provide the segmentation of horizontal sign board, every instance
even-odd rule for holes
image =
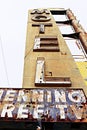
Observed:
[[[33,122],[39,120],[43,122],[47,122],[72,121],[72,122],[79,121],[87,121],[87,103],[85,95],[83,89],[76,89],[54,88],[42,89],[36,88],[38,89],[0,89],[0,120],[5,119],[10,121],[11,120],[29,121]]]

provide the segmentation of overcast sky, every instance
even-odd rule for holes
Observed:
[[[25,50],[26,37],[27,21],[28,11],[29,9],[40,8],[63,8],[67,9],[70,8],[74,13],[77,17],[81,24],[85,29],[87,32],[87,14],[86,16],[87,10],[87,0],[0,0],[0,87],[9,87],[7,88],[14,87],[18,88],[17,87],[21,88],[22,87],[23,73],[24,58]]]

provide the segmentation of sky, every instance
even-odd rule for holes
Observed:
[[[87,9],[87,0],[47,0],[7,0],[0,0],[0,88],[6,88],[4,87],[11,88],[21,88],[22,86],[23,76],[24,58],[25,53],[26,37],[27,24],[28,12],[29,9],[44,8],[63,8],[67,9],[70,8],[73,12],[77,19],[86,31],[87,33],[87,19],[85,13],[86,15]]]

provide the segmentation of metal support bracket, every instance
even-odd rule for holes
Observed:
[[[35,86],[50,86],[54,85],[55,88],[55,86],[60,87],[70,87],[71,85],[71,81],[69,77],[53,77],[52,75],[50,76],[45,76],[45,61],[44,57],[39,57],[37,58],[36,69],[35,84]]]
[[[62,33],[63,37],[68,37],[76,39],[79,39],[79,31],[78,33],[67,34],[63,34]]]
[[[71,25],[72,24],[72,20],[68,20],[64,21],[56,21],[56,23],[61,24],[67,24]]]
[[[66,15],[66,11],[68,10],[62,9],[58,10],[50,10],[53,16],[54,15]]]

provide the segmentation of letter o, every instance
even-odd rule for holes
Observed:
[[[50,16],[42,15],[36,15],[32,17],[33,22],[34,21],[43,22],[49,21],[51,19]]]

